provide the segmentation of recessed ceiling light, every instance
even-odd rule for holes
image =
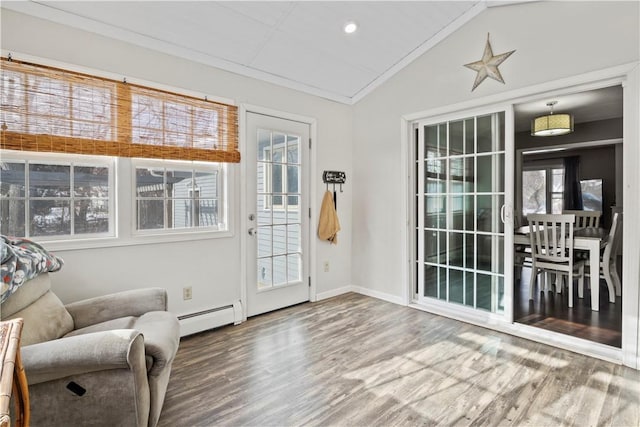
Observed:
[[[358,27],[356,23],[352,21],[349,22],[344,25],[344,32],[348,34],[350,34],[355,33]]]

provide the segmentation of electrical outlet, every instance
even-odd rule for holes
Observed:
[[[329,261],[324,261],[324,272],[329,272],[330,270],[330,266]]]
[[[192,287],[190,286],[183,288],[183,300],[191,300],[192,298]]]

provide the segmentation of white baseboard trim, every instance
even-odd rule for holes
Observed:
[[[182,337],[218,327],[235,323],[236,319],[235,311],[233,306],[229,306],[227,307],[203,312],[190,315],[179,316],[180,330],[180,336]]]
[[[623,350],[587,340],[548,331],[528,325],[514,323],[510,325],[507,325],[503,332],[520,337],[555,347],[614,363],[618,364],[622,364],[622,351]]]
[[[354,292],[353,286],[352,285],[348,285],[343,287],[342,287],[323,292],[316,295],[316,301],[318,301],[330,298],[350,292]]]
[[[403,306],[406,306],[402,298],[402,297],[370,289],[358,286],[351,285],[351,289],[352,291],[360,294],[372,297]]]
[[[396,304],[406,306],[401,297],[362,287],[353,285],[348,285],[317,294],[315,299],[318,301],[333,297],[347,293],[353,292],[372,297]]]

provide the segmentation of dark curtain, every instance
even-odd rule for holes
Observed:
[[[582,210],[583,208],[581,190],[579,178],[579,156],[572,156],[564,158],[564,192],[563,209],[568,210]]]

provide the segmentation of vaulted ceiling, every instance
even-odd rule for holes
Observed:
[[[348,104],[355,103],[393,75],[488,7],[506,6],[532,0],[492,1],[488,0],[454,1],[128,1],[3,1],[0,7],[35,16],[255,78]],[[554,98],[558,102],[557,111],[569,110],[576,114],[576,123],[622,116],[621,90],[611,89]],[[526,130],[531,117],[547,112],[546,101],[542,100],[516,106],[516,131]],[[351,21],[358,23],[358,30],[352,34],[343,32],[344,24]]]
[[[0,7],[36,16],[211,65],[237,73],[264,80],[348,104],[355,102],[487,7],[487,1],[469,1],[210,1],[2,1]],[[358,31],[348,35],[342,30],[348,21],[357,22]]]

